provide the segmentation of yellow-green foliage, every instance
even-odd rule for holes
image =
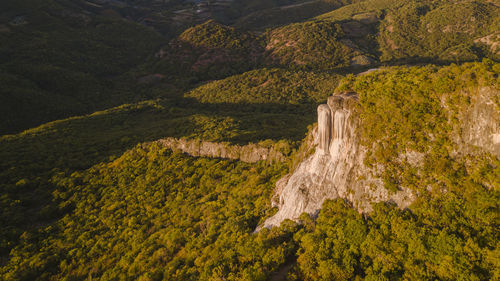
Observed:
[[[142,146],[135,148],[112,162],[99,164],[86,171],[75,173],[68,177],[56,175],[51,182],[59,187],[54,193],[54,203],[59,202],[59,207],[73,209],[70,213],[51,226],[32,233],[23,234],[21,246],[12,251],[10,263],[0,271],[3,280],[50,279],[70,278],[76,280],[91,278],[115,279],[119,278],[149,280],[205,280],[225,277],[229,280],[243,279],[252,280],[261,279],[280,265],[295,251],[294,244],[290,242],[291,233],[297,229],[297,225],[262,232],[256,235],[250,234],[261,220],[270,214],[269,199],[274,183],[287,170],[280,166],[268,166],[264,164],[247,164],[240,162],[201,158],[193,158],[171,152],[156,146]],[[27,254],[39,247],[38,253]]]
[[[186,97],[194,98],[198,101],[204,103],[236,103],[259,104],[293,104],[297,105],[323,102],[329,96],[336,87],[341,75],[331,74],[317,74],[312,72],[296,71],[292,71],[280,69],[259,69],[206,84],[187,93]]]
[[[337,9],[328,13],[319,16],[316,18],[323,20],[336,21],[340,21],[353,19],[354,16],[370,12],[382,13],[386,9],[399,6],[409,1],[405,0],[366,0],[362,1],[357,1],[354,3]]]
[[[440,225],[425,215],[412,213],[407,210],[399,210],[393,205],[382,203],[376,205],[369,217],[364,217],[351,208],[349,204],[341,200],[325,202],[316,223],[308,233],[303,234],[299,231],[299,247],[298,266],[292,276],[299,277],[303,280],[490,280],[498,278],[497,266],[499,256],[494,232],[495,227],[493,222],[472,220],[462,214],[453,214],[456,221],[449,221],[449,225]],[[440,214],[451,215],[453,210],[431,210]],[[492,207],[494,203],[490,201],[489,206],[481,205],[480,209]],[[461,208],[457,205],[453,208]]]
[[[341,83],[340,90],[350,89],[360,93],[360,103],[359,107],[362,139],[363,143],[371,148],[368,163],[384,163],[387,167],[387,181],[393,187],[400,184],[421,191],[430,184],[438,186],[443,183],[440,179],[444,173],[450,173],[451,182],[447,182],[447,190],[457,187],[462,179],[457,173],[465,167],[464,159],[454,155],[455,146],[453,140],[461,121],[457,119],[459,113],[466,110],[471,96],[477,95],[479,87],[498,87],[499,64],[488,61],[481,63],[472,63],[441,68],[435,66],[415,67],[399,67],[382,70],[355,78],[349,78]],[[399,154],[414,151],[426,154],[425,162],[429,173],[436,173],[432,175],[416,175],[416,170],[396,159]]]
[[[8,31],[0,33],[0,110],[2,114],[0,121],[0,134],[15,132],[50,121],[87,113],[139,100],[142,90],[135,89],[129,77],[122,79],[121,75],[145,61],[155,49],[159,47],[163,39],[157,32],[130,21],[85,14],[80,8],[76,7],[69,1],[37,1],[33,0],[19,1],[6,0],[0,2],[0,10],[4,11],[0,17],[0,25],[7,27]],[[7,24],[18,17],[24,20],[26,24],[14,25]]]
[[[498,228],[500,191],[498,177],[500,166],[498,159],[486,153],[463,155],[452,152],[456,145],[449,139],[460,112],[478,87],[498,88],[500,65],[490,61],[456,66],[396,67],[345,79],[339,90],[355,90],[361,95],[356,114],[360,115],[362,143],[369,148],[368,163],[380,163],[387,168],[386,181],[388,188],[406,186],[416,192],[416,200],[409,210],[402,211],[389,204],[376,204],[372,214],[362,216],[342,200],[326,201],[316,223],[307,215],[300,216],[301,226],[286,220],[280,228],[252,233],[256,226],[273,213],[269,205],[274,183],[288,171],[284,165],[249,164],[233,161],[188,157],[151,144],[141,144],[119,156],[126,148],[148,137],[155,138],[162,134],[192,134],[186,119],[205,129],[194,133],[228,131],[229,135],[213,136],[218,140],[237,138],[258,139],[270,133],[283,134],[278,128],[289,126],[291,119],[270,122],[274,127],[261,126],[260,122],[269,115],[255,112],[245,104],[198,104],[191,101],[152,102],[101,112],[85,117],[56,122],[18,135],[2,137],[0,185],[2,214],[2,253],[9,257],[0,268],[0,278],[7,280],[87,279],[200,280],[264,280],[272,277],[272,272],[297,262],[287,276],[293,280],[498,280]],[[409,150],[426,153],[419,169],[398,160],[397,155]],[[201,110],[218,110],[222,108],[238,111],[227,115],[204,116]],[[29,222],[46,223],[38,227],[26,227]],[[266,140],[262,145],[273,145]]]
[[[279,7],[270,8],[253,12],[248,15],[239,18],[235,24],[236,27],[244,29],[254,29],[261,30],[265,28],[269,28],[301,21],[305,19],[309,19],[345,5],[354,2],[351,0],[317,0],[313,1],[296,1],[297,3],[289,3],[292,4]]]
[[[42,122],[128,103],[93,114],[51,122],[18,134],[0,136],[0,280],[273,280],[282,275],[273,272],[293,267],[288,276],[289,280],[500,280],[499,230],[500,159],[478,149],[459,151],[454,141],[461,114],[482,86],[499,90],[500,64],[487,60],[463,65],[384,68],[373,73],[345,79],[337,89],[358,91],[361,100],[355,114],[359,115],[362,144],[368,148],[366,164],[385,168],[383,176],[387,190],[410,188],[417,197],[410,210],[400,210],[389,204],[375,204],[373,214],[361,215],[342,200],[326,201],[317,221],[306,215],[300,216],[301,225],[286,220],[281,227],[253,233],[255,227],[273,213],[270,197],[276,181],[313,150],[304,144],[290,164],[250,164],[234,161],[188,157],[145,142],[165,137],[181,137],[241,144],[250,142],[292,153],[294,142],[301,139],[315,119],[315,107],[337,88],[339,76],[335,74],[278,69],[263,69],[242,73],[263,63],[319,71],[345,67],[359,52],[340,42],[346,36],[340,28],[345,20],[360,21],[367,12],[382,19],[379,41],[382,58],[393,62],[402,59],[474,60],[487,53],[472,40],[499,30],[498,8],[489,1],[404,1],[374,0],[360,1],[323,16],[321,21],[294,24],[266,32],[262,37],[210,22],[189,29],[165,48],[164,58],[136,68],[154,55],[164,39],[157,32],[129,21],[78,12],[81,1],[4,0],[0,5],[0,86],[0,130],[16,131]],[[138,76],[163,72],[170,87],[135,85]],[[240,2],[248,10],[299,3],[295,1],[257,1]],[[209,82],[181,96],[175,88],[213,78],[227,78]],[[415,166],[399,156],[408,152],[422,153],[422,160]],[[363,34],[353,43],[375,42],[375,35]],[[29,24],[13,25],[8,22],[22,14]],[[162,95],[170,98],[130,103]],[[500,97],[494,97],[496,105],[500,107]],[[302,8],[316,7],[311,2]]]
[[[403,186],[410,188],[418,195],[410,210],[401,211],[392,205],[378,204],[368,216],[361,216],[345,202],[340,200],[325,203],[314,226],[307,227],[295,236],[299,242],[298,265],[290,275],[297,280],[489,280],[498,278],[498,231],[496,223],[499,219],[498,204],[500,197],[500,160],[489,153],[480,152],[464,155],[453,141],[456,128],[460,126],[459,113],[468,109],[470,99],[477,95],[479,87],[491,87],[498,95],[500,91],[499,84],[500,65],[485,60],[483,63],[473,63],[442,68],[434,66],[389,68],[357,77],[350,77],[342,82],[338,90],[354,90],[360,94],[360,103],[356,111],[360,119],[362,143],[370,149],[367,164],[383,165],[386,169],[384,178],[387,188],[395,190]],[[423,152],[422,162],[415,166],[402,160],[399,155],[410,151]]]
[[[497,31],[499,27],[498,23],[500,11],[499,7],[485,1],[462,1],[458,3],[452,2],[412,1],[403,6],[389,11],[380,27],[381,35],[378,39],[381,51],[381,60],[408,59],[431,59],[443,61],[459,61],[476,60],[481,57],[488,53],[480,49],[481,46],[476,44],[473,40]]]
[[[267,40],[267,62],[282,65],[288,65],[292,67],[315,69],[333,69],[342,67],[346,67],[350,65],[350,58],[359,53],[339,41],[344,34],[340,25],[325,21],[315,21],[288,25],[284,27],[275,29],[269,32]]]
[[[257,66],[261,59],[263,48],[263,42],[261,38],[247,32],[243,32],[231,27],[220,24],[212,20],[210,20],[202,24],[197,25],[186,30],[180,35],[163,48],[165,56],[153,64],[155,71],[182,80],[190,79],[203,80],[221,79],[228,76],[247,71]]]
[[[52,122],[16,135],[8,135],[0,137],[0,211],[3,226],[0,230],[0,253],[5,254],[17,243],[19,235],[31,227],[33,223],[51,219],[57,214],[50,202],[51,193],[54,187],[49,181],[53,174],[62,171],[71,172],[84,169],[113,157],[118,157],[126,150],[138,143],[155,140],[165,137],[173,137],[244,144],[264,141],[270,146],[299,141],[307,131],[307,127],[314,119],[314,107],[301,107],[285,108],[281,105],[273,105],[263,110],[259,107],[254,108],[244,104],[237,106],[194,104],[190,101],[176,100],[159,100],[127,105],[89,115]],[[290,153],[287,148],[283,147],[284,152]],[[290,120],[294,121],[294,126],[290,126]]]
[[[252,34],[238,31],[233,28],[219,24],[211,20],[204,23],[188,29],[182,33],[179,37],[180,40],[198,47],[216,48],[227,49],[242,52],[248,51],[256,41],[256,37],[251,35]]]

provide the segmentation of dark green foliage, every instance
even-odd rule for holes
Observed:
[[[179,36],[179,40],[186,42],[197,47],[216,48],[232,50],[243,53],[247,52],[252,47],[255,37],[250,36],[252,34],[240,32],[231,27],[224,26],[212,21],[207,22],[188,29]]]
[[[445,1],[441,2],[423,1],[412,1],[407,4],[388,12],[380,28],[381,35],[378,39],[382,54],[380,59],[384,61],[395,60],[406,60],[449,61],[472,61],[488,54],[481,46],[476,39],[489,35],[498,30],[498,24],[500,8],[493,4],[480,1],[462,1],[458,3]]]
[[[349,59],[360,53],[340,42],[340,40],[344,34],[340,25],[325,21],[314,22],[309,22],[293,24],[270,31],[267,37],[266,56],[267,62],[273,64],[286,65],[291,67],[311,69],[333,69],[341,67],[347,67],[351,64]]]
[[[391,8],[400,6],[410,1],[404,0],[364,0],[360,1],[353,1],[354,3],[345,6],[325,14],[318,16],[317,18],[322,20],[337,21],[342,21],[354,19],[355,15],[361,15],[365,13],[370,13],[375,12],[380,14],[385,10]]]
[[[0,101],[2,113],[0,124],[0,133],[16,132],[45,122],[90,112],[139,100],[144,97],[133,89],[134,85],[130,80],[135,78],[119,77],[129,70],[144,62],[163,40],[159,34],[138,24],[123,19],[109,18],[93,14],[74,6],[71,2],[41,1],[17,1],[5,0],[0,5],[0,9],[7,12],[0,17],[0,23],[7,31],[0,32],[0,80],[2,84],[0,92]]]
[[[322,102],[329,96],[336,87],[340,78],[339,75],[318,74],[310,72],[297,71],[299,72],[278,69],[260,69],[206,84],[187,93],[185,96],[193,98],[202,103],[235,103],[258,104],[265,104],[269,103],[302,105],[309,104],[314,104]]]
[[[167,137],[181,137],[242,144],[265,141],[272,144],[282,139],[291,144],[302,139],[307,130],[307,126],[314,121],[314,108],[310,105],[303,107],[275,104],[254,106],[246,104],[214,104],[209,106],[188,100],[172,100],[150,101],[126,105],[89,115],[52,122],[16,135],[0,136],[0,190],[2,194],[0,205],[2,225],[0,247],[1,254],[6,254],[17,242],[19,235],[27,228],[31,228],[38,222],[52,219],[58,214],[38,213],[46,206],[50,206],[50,195],[54,187],[49,180],[58,171],[71,172],[84,169],[113,157],[118,157],[126,150],[132,148],[135,144]],[[294,126],[289,126],[290,120],[294,121]]]
[[[196,80],[220,79],[232,75],[246,71],[258,65],[261,59],[261,55],[263,50],[261,39],[252,34],[239,31],[231,27],[219,24],[212,20],[185,30],[179,37],[173,40],[166,46],[162,49],[165,53],[153,66],[156,72],[164,73],[170,76],[179,76],[180,78],[191,77]]]
[[[312,18],[316,16],[327,12],[353,2],[352,0],[317,0],[315,1],[298,1],[299,3],[291,3],[288,5],[261,10],[256,11],[238,19],[234,25],[239,28],[254,30],[261,30],[265,28],[270,28]]]
[[[368,230],[367,224],[359,214],[344,201],[338,199],[337,201],[324,203],[313,232],[304,235],[301,239],[301,253],[298,258],[301,273],[306,280],[354,280],[356,276],[360,277],[362,266],[360,247],[366,237]]]
[[[131,20],[151,15],[156,29],[171,35],[196,21],[171,24],[167,19],[173,10],[196,7],[181,1],[126,1],[133,6],[103,10],[79,0],[5,0],[0,3],[0,132],[16,132],[51,120],[62,119],[17,134],[0,136],[0,280],[273,280],[286,275],[292,280],[500,280],[499,224],[500,159],[471,146],[457,147],[455,140],[464,111],[478,95],[479,88],[499,89],[500,64],[489,60],[464,65],[389,68],[343,80],[338,90],[355,90],[361,95],[356,114],[360,115],[362,144],[368,148],[366,165],[384,167],[382,178],[390,192],[409,187],[417,197],[410,210],[400,210],[388,203],[375,204],[373,213],[361,215],[343,200],[326,201],[316,221],[304,213],[299,220],[302,225],[286,220],[280,228],[253,230],[274,212],[269,200],[276,181],[313,151],[306,145],[293,152],[314,120],[317,103],[323,103],[339,84],[339,75],[322,71],[349,67],[354,56],[377,57],[389,63],[431,60],[437,62],[476,60],[485,56],[494,57],[493,42],[486,43],[480,40],[498,31],[500,24],[498,1],[426,1],[382,0],[350,1],[323,0],[313,1],[276,0],[235,1],[227,9],[216,12],[214,17],[248,30],[303,20],[329,8],[352,3],[316,19],[272,29],[260,35],[209,21],[188,29],[165,46],[168,38]],[[266,146],[282,147],[291,158],[288,164],[246,163],[216,159],[196,158],[173,152],[148,142],[165,137],[173,137],[243,144],[251,142]],[[423,155],[417,166],[400,156],[408,153]],[[162,73],[158,85],[140,78]],[[261,67],[279,64],[283,69]],[[90,115],[67,118],[103,109]],[[500,107],[498,94],[492,99]],[[160,7],[156,14],[149,8]]]

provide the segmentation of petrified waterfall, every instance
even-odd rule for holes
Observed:
[[[320,105],[318,108],[318,126],[319,142],[318,149],[324,154],[328,154],[329,150],[329,146],[331,137],[331,126],[332,116],[330,108],[326,105]]]
[[[272,217],[266,220],[262,227],[278,226],[285,219],[296,219],[304,212],[314,215],[318,213],[325,199],[334,199],[339,197],[348,199],[361,211],[369,211],[371,207],[371,202],[392,200],[404,208],[411,200],[411,194],[405,190],[391,195],[385,189],[381,180],[375,176],[373,171],[364,166],[363,162],[366,149],[360,145],[357,130],[359,122],[354,113],[358,98],[357,94],[350,92],[346,92],[329,97],[327,104],[323,104],[318,107],[318,127],[314,136],[315,152],[301,163],[293,173],[282,178],[277,183],[273,204],[279,208],[278,212]]]

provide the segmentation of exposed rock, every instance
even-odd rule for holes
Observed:
[[[327,105],[323,104],[318,107],[318,125],[319,143],[318,147],[320,152],[324,154],[329,154],[329,148],[331,137],[331,130],[332,114],[330,109]]]
[[[375,60],[365,55],[359,55],[352,58],[351,58],[350,62],[351,66],[357,67],[361,66],[365,66],[369,65],[374,64]]]
[[[171,138],[167,138],[156,141],[163,146],[173,150],[179,150],[192,156],[197,156],[232,159],[250,163],[261,161],[276,162],[282,162],[286,160],[286,158],[283,154],[272,147],[269,148],[260,146],[256,144],[250,144],[242,146],[238,145],[231,145],[227,143],[221,143],[196,140],[191,140]]]
[[[500,55],[500,32],[496,32],[494,33],[477,39],[473,42],[480,43],[482,43],[488,45],[491,52],[491,53],[495,54]]]
[[[328,98],[328,105],[319,105],[318,110],[318,128],[316,134],[318,148],[315,153],[304,160],[292,174],[281,179],[277,183],[273,205],[279,208],[277,214],[267,220],[262,227],[278,226],[285,219],[296,219],[304,212],[314,215],[318,213],[325,199],[345,198],[351,201],[358,210],[364,212],[371,211],[371,202],[388,201],[393,201],[402,208],[407,207],[413,200],[413,194],[408,190],[404,189],[395,193],[390,192],[384,188],[382,180],[376,176],[380,171],[370,169],[363,164],[366,153],[366,148],[360,145],[358,132],[359,120],[354,113],[358,97],[356,93],[346,92]]]
[[[7,25],[1,24],[0,25],[0,33],[7,33],[11,31],[9,27]]]
[[[285,219],[295,220],[304,212],[314,215],[318,213],[325,199],[343,198],[349,200],[361,212],[370,212],[372,202],[392,201],[402,208],[407,208],[414,200],[415,194],[403,186],[399,186],[399,192],[387,191],[381,178],[385,167],[379,164],[370,169],[364,163],[368,149],[360,144],[359,128],[360,124],[356,105],[358,98],[357,93],[345,92],[328,98],[327,105],[318,106],[318,129],[312,131],[313,141],[306,141],[309,145],[317,148],[313,154],[303,158],[294,171],[277,182],[272,205],[280,209],[259,228],[277,226]],[[454,130],[451,136],[456,148],[456,153],[465,156],[481,151],[486,151],[500,158],[500,104],[498,98],[498,88],[484,87],[471,92],[461,93],[470,99],[465,107],[457,112],[449,108],[447,102],[443,101],[442,105],[449,113],[450,124],[455,124]],[[400,154],[398,158],[403,163],[419,169],[423,167],[425,153],[407,151]],[[300,148],[304,151],[311,150]]]
[[[149,74],[151,75],[144,76],[137,79],[137,82],[141,84],[155,84],[161,81],[164,77],[164,75],[160,74]]]
[[[460,124],[459,132],[455,134],[458,138],[454,141],[459,144],[459,149],[461,153],[471,153],[470,149],[470,145],[475,146],[487,151],[500,158],[500,105],[495,102],[495,98],[498,98],[498,90],[490,88],[485,87],[478,89],[478,93],[473,96],[470,102],[471,106],[459,116]]]
[[[17,16],[13,19],[8,23],[13,26],[18,26],[28,24],[28,21],[26,20],[26,16]]]

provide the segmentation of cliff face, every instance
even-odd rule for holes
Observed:
[[[458,150],[462,153],[472,153],[471,147],[478,147],[500,158],[500,107],[494,100],[499,97],[500,93],[494,88],[484,87],[477,90],[477,93],[471,97],[470,105],[459,117],[460,122],[455,134],[455,141],[458,145]]]
[[[196,156],[220,158],[232,159],[250,163],[261,161],[276,162],[282,162],[286,160],[286,156],[272,147],[269,148],[260,146],[256,144],[250,144],[242,146],[238,145],[230,145],[226,143],[220,143],[196,140],[190,140],[171,138],[167,138],[156,141],[163,146],[173,150],[179,150],[192,156]]]
[[[328,103],[318,106],[318,128],[312,131],[312,140],[307,141],[308,145],[316,148],[315,152],[301,162],[293,172],[278,181],[272,204],[280,209],[275,215],[267,220],[262,227],[278,226],[284,219],[296,219],[304,212],[317,215],[325,199],[345,198],[350,201],[359,212],[371,212],[371,202],[392,201],[402,208],[406,208],[414,201],[416,194],[403,186],[399,186],[399,192],[390,192],[385,188],[382,178],[384,166],[379,164],[371,169],[364,164],[368,149],[360,144],[360,120],[356,110],[358,95],[352,92],[345,92],[328,98]],[[462,93],[470,98],[469,104],[452,109],[453,103],[443,102],[442,109],[449,114],[448,122],[453,127],[450,137],[453,143],[453,154],[458,157],[465,157],[483,151],[500,158],[500,113],[498,101],[499,90],[488,87],[482,87],[470,93]],[[426,155],[413,151],[407,151],[397,157],[417,169],[421,169]]]
[[[328,104],[319,105],[318,110],[318,127],[314,134],[314,143],[317,147],[316,151],[302,162],[292,174],[283,178],[277,183],[276,194],[273,200],[273,205],[279,208],[279,212],[267,220],[262,227],[278,226],[285,219],[296,219],[304,212],[316,215],[319,211],[325,199],[346,198],[360,211],[371,211],[371,202],[388,201],[393,201],[401,207],[406,207],[413,201],[413,196],[407,189],[394,193],[389,193],[383,186],[383,181],[376,176],[380,171],[369,169],[363,163],[366,153],[366,148],[360,145],[360,138],[358,132],[359,120],[354,113],[358,97],[356,93],[348,92],[329,97]]]

